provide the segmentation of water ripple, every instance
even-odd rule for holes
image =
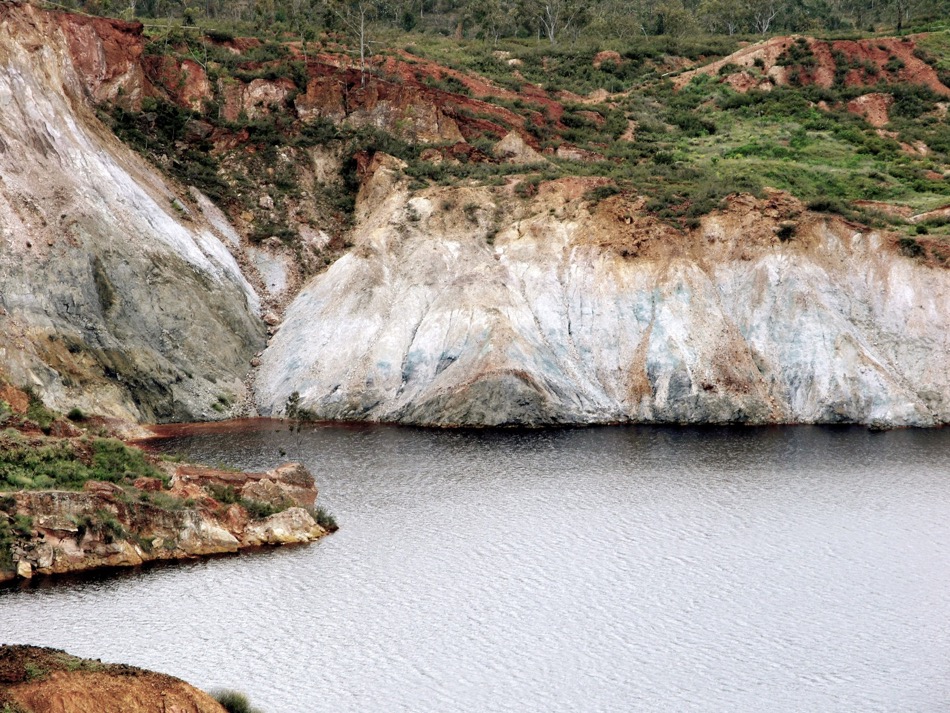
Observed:
[[[535,432],[441,432],[368,426],[312,428],[301,441],[266,421],[237,432],[201,432],[169,439],[160,446],[201,461],[261,469],[275,464],[282,449],[308,463],[319,481],[322,501],[344,525],[336,535],[308,548],[286,549],[0,594],[0,640],[58,646],[80,655],[127,662],[172,673],[203,687],[241,688],[267,713],[419,712],[840,711],[950,711],[950,468],[947,457],[950,431],[900,431],[877,435],[851,428],[622,428]]]

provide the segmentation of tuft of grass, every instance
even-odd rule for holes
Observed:
[[[46,669],[32,662],[27,661],[24,666],[27,681],[35,681],[42,680],[49,675],[49,671]]]
[[[248,698],[244,693],[233,690],[220,690],[212,693],[216,701],[230,713],[262,713],[261,710],[252,706]]]
[[[317,507],[315,508],[308,508],[308,511],[317,523],[319,525],[329,532],[334,532],[339,529],[337,522],[334,516],[322,507]]]

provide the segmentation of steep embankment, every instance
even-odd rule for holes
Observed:
[[[777,37],[750,45],[724,58],[678,75],[673,82],[677,88],[682,88],[699,75],[719,76],[736,91],[745,92],[754,89],[768,91],[777,86],[796,85],[800,86],[815,85],[826,89],[837,85],[845,87],[878,87],[886,90],[889,83],[906,83],[925,87],[943,96],[950,96],[950,88],[943,84],[934,67],[926,62],[927,53],[918,48],[913,37],[854,40],[823,40],[800,36],[796,37]]]
[[[939,215],[947,171],[938,62],[909,41],[889,40],[846,44],[779,37],[699,70],[720,79],[681,77],[679,94],[659,76],[635,91],[567,106],[562,95],[522,81],[518,92],[400,51],[373,60],[374,72],[362,76],[330,38],[315,48],[169,32],[164,43],[148,43],[139,25],[3,5],[0,9],[0,224],[0,354],[12,383],[35,386],[49,405],[151,421],[209,419],[238,413],[248,394],[247,367],[260,367],[253,396],[263,413],[281,414],[294,391],[315,417],[445,425],[659,422],[840,422],[929,425],[950,420],[948,247]],[[813,213],[785,194],[759,189],[767,181],[852,216],[852,206],[921,213],[918,227],[894,218],[904,237]],[[163,171],[214,192],[222,212],[201,195],[164,178],[116,140],[92,109],[96,105],[112,127]],[[812,103],[801,91],[833,83],[843,91]],[[272,339],[266,352],[257,295],[263,298]],[[734,136],[727,127],[737,116],[747,123]],[[354,216],[350,199],[362,181]],[[869,196],[910,202],[862,201]]]
[[[0,351],[4,369],[13,382],[38,388],[49,405],[65,410],[76,405],[89,412],[149,421],[206,419],[228,414],[244,398],[247,364],[264,342],[264,328],[258,316],[258,298],[223,241],[227,236],[185,206],[161,177],[112,136],[93,114],[86,92],[116,90],[112,80],[142,71],[134,61],[124,58],[109,20],[96,21],[107,29],[69,25],[29,6],[0,8],[0,241]],[[97,87],[86,86],[76,69],[84,61],[86,75],[97,79]]]
[[[225,713],[225,708],[210,696],[177,678],[125,665],[105,664],[99,661],[81,659],[58,650],[38,647],[9,645],[0,647],[0,705],[2,710],[35,713],[143,713],[155,711],[186,713]]]
[[[738,196],[687,235],[642,214],[642,204],[616,197],[591,210],[581,196],[585,184],[569,180],[543,185],[537,200],[520,209],[508,189],[434,189],[411,195],[392,164],[383,164],[364,187],[360,200],[365,213],[354,250],[313,281],[289,308],[283,325],[263,356],[257,396],[262,411],[279,413],[293,390],[318,418],[379,420],[444,425],[591,423],[616,421],[703,422],[845,422],[927,425],[950,420],[950,377],[945,364],[950,348],[950,271],[900,255],[892,239],[840,220],[811,215],[795,200],[778,193],[763,201]]]

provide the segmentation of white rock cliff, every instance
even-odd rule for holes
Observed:
[[[265,352],[257,387],[258,406],[265,413],[279,414],[294,390],[317,418],[370,420],[433,425],[491,425],[626,422],[722,423],[808,423],[853,422],[886,425],[929,425],[950,421],[950,271],[904,258],[880,235],[803,213],[793,200],[776,193],[766,205],[739,196],[729,209],[706,219],[701,230],[680,237],[615,205],[588,212],[583,202],[570,197],[570,181],[552,185],[519,217],[500,205],[512,200],[503,190],[434,188],[411,197],[391,168],[382,167],[363,190],[364,214],[354,250],[309,284],[289,308],[281,329]],[[774,216],[798,215],[795,237],[785,242],[776,237]]]
[[[251,395],[247,370],[266,343],[259,300],[242,266],[256,274],[269,300],[293,298],[288,265],[251,247],[204,197],[167,181],[120,143],[95,116],[90,99],[137,91],[134,67],[108,80],[102,38],[86,27],[69,34],[50,14],[26,6],[0,9],[0,364],[13,384],[35,387],[49,406],[148,421],[193,420],[235,416],[250,396],[262,414],[282,414],[292,393],[318,418],[442,425],[530,425],[626,422],[723,423],[854,422],[883,425],[932,425],[950,421],[950,270],[900,254],[892,237],[812,214],[788,196],[738,197],[687,234],[645,216],[641,205],[618,196],[593,205],[582,197],[595,180],[570,179],[542,185],[536,197],[519,198],[510,183],[501,187],[431,188],[412,194],[395,161],[378,156],[360,191],[352,249],[307,284],[290,304],[262,356]],[[76,70],[77,50],[85,63],[82,78]]]

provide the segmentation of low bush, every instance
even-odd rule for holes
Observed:
[[[317,523],[319,525],[329,532],[333,532],[340,529],[334,516],[322,507],[309,508],[308,511]]]
[[[246,695],[240,692],[232,690],[219,690],[212,693],[216,701],[230,713],[263,713],[258,709],[253,707]]]
[[[621,192],[617,186],[612,184],[605,184],[607,185],[598,186],[585,192],[583,198],[595,204],[612,196],[616,195]]]
[[[920,258],[925,256],[926,252],[925,248],[913,237],[902,237],[899,241],[900,252],[905,256],[911,258]]]
[[[119,440],[98,438],[86,443],[60,439],[50,439],[46,442],[36,443],[11,429],[0,434],[0,490],[57,488],[79,490],[88,479],[119,483],[129,483],[140,477],[158,478],[167,482],[167,477],[148,462],[143,452],[127,446]]]

